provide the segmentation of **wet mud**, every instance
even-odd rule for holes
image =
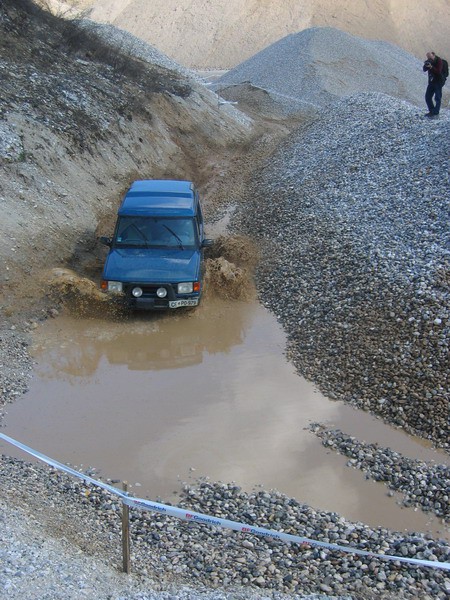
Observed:
[[[129,315],[126,319],[88,318],[64,314],[43,324],[35,333],[34,354],[36,368],[30,391],[7,409],[5,433],[62,462],[86,469],[93,466],[100,477],[128,481],[134,495],[175,501],[182,482],[205,476],[217,481],[236,482],[248,491],[260,485],[267,489],[276,489],[317,508],[335,511],[352,520],[408,531],[429,531],[442,537],[448,535],[439,520],[399,505],[400,497],[391,497],[385,485],[367,480],[361,472],[346,467],[347,459],[326,449],[308,427],[315,421],[342,429],[362,440],[388,446],[410,457],[441,462],[441,455],[422,442],[389,427],[368,414],[323,397],[312,384],[299,377],[283,355],[285,336],[273,316],[257,303],[208,298],[198,310],[153,315]]]
[[[205,288],[207,294],[231,300],[253,301],[256,297],[256,293],[253,283],[253,272],[259,257],[257,249],[249,239],[242,236],[227,236],[221,235],[215,239],[215,242],[208,254],[208,258],[205,262],[206,269],[205,280]]]
[[[206,296],[245,301],[251,301],[255,299],[255,291],[253,283],[253,271],[258,259],[258,254],[255,247],[249,239],[241,236],[231,236],[219,235],[215,240],[214,246],[208,251],[205,261],[204,287]],[[73,270],[66,268],[54,268],[42,274],[42,288],[55,305],[64,307],[66,311],[73,315],[82,317],[102,315],[107,312],[111,318],[124,315],[126,309],[120,301],[120,297],[114,298],[102,292],[99,286],[100,278],[100,272],[94,273],[96,280],[78,274]]]
[[[83,468],[94,467],[101,477],[128,481],[133,494],[174,501],[183,481],[203,476],[220,481],[234,481],[249,491],[256,485],[279,490],[316,508],[335,511],[351,520],[407,531],[428,531],[443,537],[450,536],[439,520],[416,510],[400,507],[400,498],[389,495],[385,485],[366,480],[363,474],[346,466],[346,458],[326,450],[308,427],[316,421],[341,429],[362,440],[388,446],[413,458],[442,462],[447,459],[426,444],[384,424],[366,413],[323,397],[312,384],[299,377],[284,356],[286,338],[275,318],[256,302],[252,273],[259,256],[250,242],[244,238],[219,235],[206,261],[206,294],[197,310],[179,310],[163,313],[132,313],[117,306],[100,290],[97,282],[67,269],[54,269],[44,275],[46,289],[60,310],[60,315],[43,323],[34,333],[35,372],[29,392],[8,408],[5,433],[56,459]]]

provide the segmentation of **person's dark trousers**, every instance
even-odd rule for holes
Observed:
[[[428,84],[425,96],[425,100],[430,113],[438,116],[440,110],[442,95],[442,86],[434,82]],[[433,103],[433,95],[434,99],[435,103]]]

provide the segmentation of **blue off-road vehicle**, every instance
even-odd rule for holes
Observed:
[[[118,295],[130,306],[141,309],[167,309],[198,306],[202,293],[203,249],[212,244],[212,240],[205,239],[202,213],[198,193],[192,182],[171,180],[138,180],[131,185],[120,206],[113,238],[101,237],[100,241],[110,247],[103,270],[101,287],[105,292]]]

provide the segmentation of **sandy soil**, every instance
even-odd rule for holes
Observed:
[[[326,0],[287,0],[280,2],[273,0],[196,0],[151,0],[91,0],[92,8],[91,17],[95,20],[112,23],[131,32],[154,45],[181,64],[193,68],[230,68],[242,62],[265,47],[287,35],[313,26],[326,26],[335,27],[361,37],[395,43],[419,58],[423,58],[425,53],[431,48],[440,55],[450,56],[450,38],[448,30],[450,19],[450,6],[448,0],[429,0],[425,3],[387,0],[373,0],[369,3],[362,0],[337,0],[331,3]]]
[[[5,99],[0,129],[0,161],[3,173],[0,188],[5,234],[0,241],[3,266],[0,279],[0,315],[23,317],[22,310],[32,306],[36,310],[36,299],[47,296],[46,277],[49,269],[73,265],[83,260],[89,275],[98,268],[97,258],[102,255],[97,236],[111,233],[115,217],[115,209],[129,183],[138,177],[193,179],[201,190],[208,217],[227,199],[227,191],[218,189],[226,179],[227,165],[235,165],[242,149],[246,150],[259,135],[257,126],[230,105],[219,106],[216,95],[194,81],[180,78],[179,83],[187,95],[170,88],[173,76],[161,70],[156,75],[159,91],[145,90],[111,69],[67,51],[55,50],[47,44],[50,39],[55,47],[61,43],[56,27],[52,38],[45,24],[30,21],[9,9],[8,34],[3,37],[2,55],[5,61],[4,93]]]

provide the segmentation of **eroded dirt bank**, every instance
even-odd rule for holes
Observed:
[[[4,231],[0,246],[4,264],[2,275],[3,308],[11,309],[10,294],[24,298],[26,306],[34,296],[33,284],[35,273],[44,268],[67,265],[72,257],[95,246],[98,225],[104,217],[112,215],[123,191],[132,180],[139,177],[192,179],[208,195],[208,182],[214,180],[227,161],[234,156],[243,142],[251,139],[255,132],[250,120],[230,106],[218,106],[217,97],[194,81],[157,63],[151,64],[122,55],[117,47],[108,47],[105,41],[39,11],[30,3],[4,2],[0,13],[2,33],[2,61],[0,65],[3,81],[0,158],[2,168],[1,195]],[[214,190],[210,191],[214,206]]]

